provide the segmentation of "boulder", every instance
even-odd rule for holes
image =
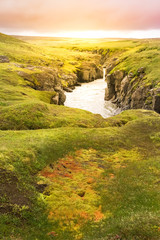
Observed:
[[[56,92],[61,92],[62,90],[63,89],[59,86],[55,86],[54,89]]]
[[[62,105],[64,105],[64,103],[66,99],[66,94],[65,96],[64,91],[60,91],[59,94],[59,103],[57,104]]]
[[[67,92],[73,92],[73,90],[67,87],[63,87],[63,90]]]
[[[49,103],[54,104],[58,105],[59,103],[59,94],[57,94],[57,95],[51,98],[51,102]]]

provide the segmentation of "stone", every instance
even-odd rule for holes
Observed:
[[[75,88],[75,86],[70,86],[70,89],[74,90]]]
[[[49,103],[54,104],[58,105],[59,103],[59,94],[57,94],[57,95],[51,98],[51,102]]]
[[[62,88],[59,86],[55,86],[54,89],[57,93],[58,92],[62,91]]]
[[[73,90],[67,87],[63,87],[63,90],[67,92],[73,92]]]
[[[64,91],[60,91],[59,94],[59,103],[57,104],[62,105],[64,105],[64,103],[66,99],[66,94],[65,96]]]
[[[78,82],[74,85],[77,86],[81,86],[81,83]]]
[[[8,57],[6,56],[0,55],[0,63],[9,63],[10,62]]]

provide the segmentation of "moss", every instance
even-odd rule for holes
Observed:
[[[60,129],[21,131],[1,131],[1,167],[6,170],[12,167],[12,171],[16,176],[23,188],[32,190],[29,196],[30,200],[34,199],[34,206],[28,210],[24,210],[22,217],[17,216],[15,220],[9,218],[13,213],[8,213],[8,221],[4,217],[0,220],[2,228],[7,221],[9,226],[7,231],[3,227],[0,235],[7,237],[13,235],[15,238],[21,236],[25,239],[49,239],[53,231],[55,239],[97,239],[98,236],[105,237],[109,239],[118,235],[122,238],[136,239],[159,239],[159,187],[158,183],[159,179],[159,143],[160,121],[158,115],[152,111],[138,110],[130,111],[121,113],[124,118],[125,114],[129,120],[127,124],[120,127],[110,127],[102,129],[58,128]],[[41,186],[45,184],[46,188],[42,192],[38,192],[37,184]],[[44,224],[43,231],[39,230]],[[21,225],[24,221],[21,219],[25,219],[25,224]],[[11,229],[14,229],[14,233],[11,233]],[[16,225],[16,221],[21,224]]]
[[[105,127],[106,125],[105,119],[104,119],[99,115],[95,115],[89,112],[78,109],[72,109],[67,107],[47,104],[43,102],[33,101],[24,101],[24,102],[5,107],[2,106],[0,109],[0,130],[7,130],[34,129],[49,128],[66,127],[70,126],[73,127],[77,126],[86,128],[91,127]],[[45,92],[43,92],[43,99]]]

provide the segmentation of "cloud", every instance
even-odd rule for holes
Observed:
[[[160,1],[158,0],[118,0],[44,0],[0,0],[0,28],[7,29],[11,29],[14,31],[33,31],[41,33],[51,33],[59,31],[69,31],[92,30],[135,30],[158,29],[160,28],[160,16],[159,12],[160,6]]]

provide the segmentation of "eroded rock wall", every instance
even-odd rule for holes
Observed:
[[[83,63],[77,72],[78,81],[81,82],[90,82],[103,77],[103,74],[102,67],[100,67],[93,63],[89,64],[87,63]]]
[[[114,103],[116,103],[118,107],[122,108],[122,110],[129,109],[147,109],[154,110],[159,113],[160,113],[160,89],[155,89],[152,85],[152,84],[146,81],[145,80],[145,69],[142,67],[138,69],[136,74],[133,74],[131,71],[128,75],[125,71],[121,70],[116,70],[112,73],[106,75],[107,86],[105,94],[105,100],[110,100]]]
[[[95,64],[91,63],[83,63],[76,73],[65,73],[60,69],[55,69],[48,67],[35,67],[39,69],[38,70],[37,72],[34,66],[27,67],[23,66],[16,66],[21,68],[23,67],[23,71],[18,71],[18,75],[22,77],[24,79],[27,86],[39,91],[46,91],[50,93],[51,93],[51,98],[50,103],[52,104],[63,105],[66,99],[65,92],[65,91],[70,92],[77,86],[81,85],[80,82],[89,82],[102,77],[103,73],[102,74],[102,69]],[[32,72],[28,73],[24,70],[29,70]]]

